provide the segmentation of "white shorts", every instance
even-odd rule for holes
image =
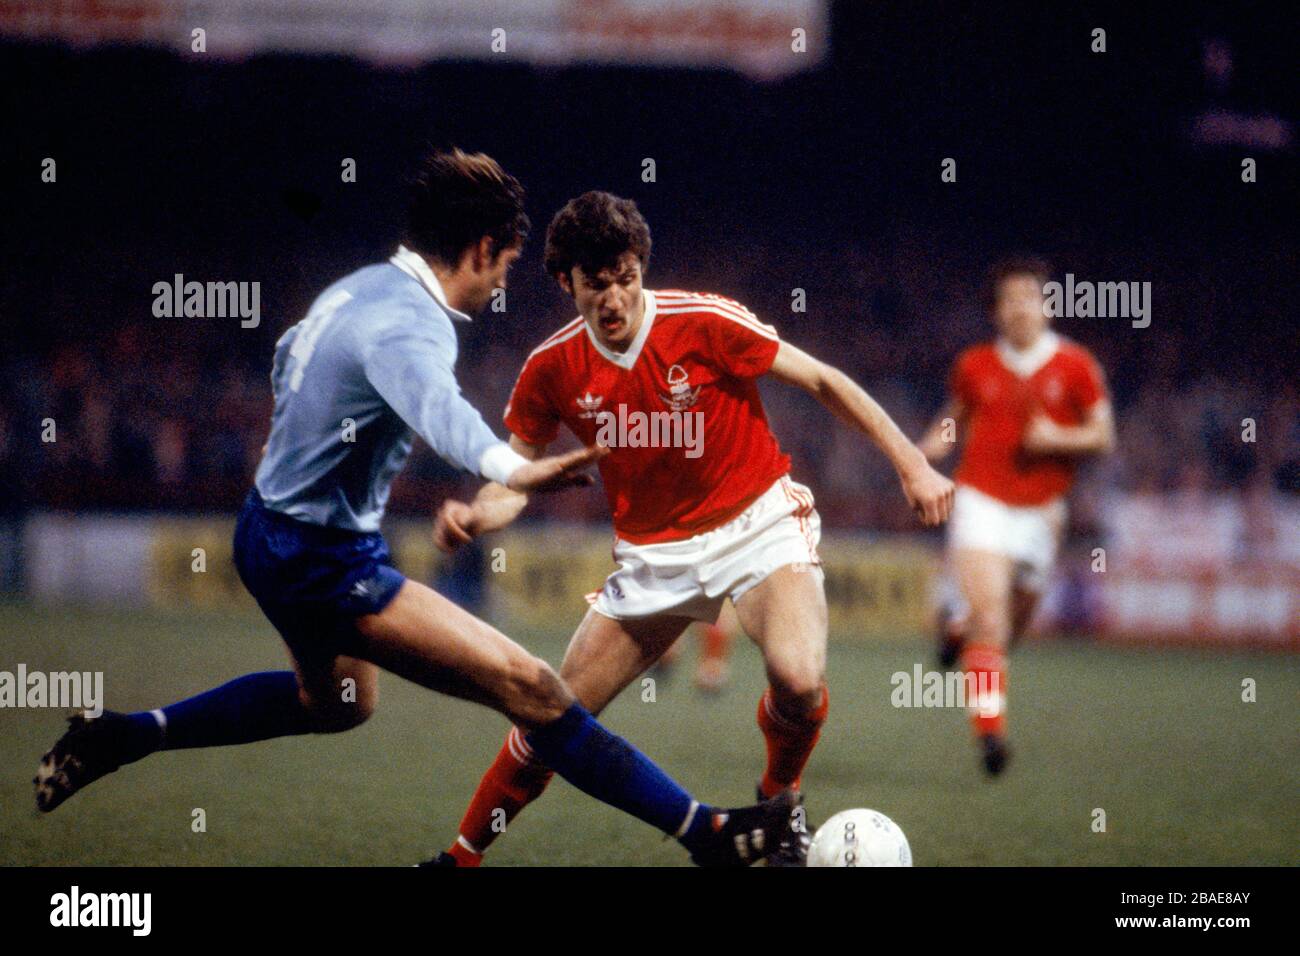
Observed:
[[[1015,587],[1039,593],[1044,590],[1057,553],[1066,515],[1065,501],[1059,498],[1042,506],[1011,506],[967,485],[958,485],[948,527],[949,550],[972,549],[1004,555],[1015,561]]]
[[[660,615],[680,615],[707,622],[715,622],[727,597],[734,602],[783,565],[795,565],[822,576],[817,548],[820,538],[820,521],[810,489],[783,476],[737,517],[716,529],[679,541],[638,545],[616,538],[613,553],[619,568],[610,574],[592,602],[596,611],[615,620]]]

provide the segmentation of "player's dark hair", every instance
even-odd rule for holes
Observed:
[[[495,160],[483,153],[468,154],[457,148],[448,151],[434,151],[424,159],[412,183],[408,222],[404,240],[410,248],[451,268],[457,265],[465,251],[486,236],[492,240],[494,257],[504,250],[522,244],[530,228],[530,222],[524,210],[524,189],[517,179],[504,171]]]
[[[648,265],[651,249],[651,236],[649,226],[633,201],[600,191],[590,191],[570,201],[556,213],[547,230],[544,257],[545,270],[550,276],[569,275],[576,265],[588,276],[594,276],[605,269],[615,267],[626,252],[635,254],[644,270]]]
[[[995,304],[1000,287],[1008,278],[1027,275],[1036,278],[1040,285],[1045,285],[1052,279],[1053,269],[1045,259],[1031,255],[1016,255],[1004,258],[995,263],[988,271],[983,294],[985,308],[991,312]]]

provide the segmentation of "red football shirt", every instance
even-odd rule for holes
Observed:
[[[526,443],[542,446],[555,440],[561,422],[584,444],[594,444],[599,437],[614,449],[599,465],[617,536],[637,545],[679,540],[716,528],[739,514],[790,469],[769,427],[755,380],[770,369],[780,344],[776,331],[733,300],[710,294],[645,290],[645,316],[636,337],[624,354],[611,351],[598,344],[581,317],[567,324],[532,352],[519,375],[503,418],[508,429]]]
[[[1042,505],[1068,492],[1077,466],[1069,456],[1028,456],[1020,447],[1027,421],[1039,410],[1060,425],[1079,425],[1096,402],[1107,396],[1103,375],[1093,356],[1084,347],[1053,334],[1054,350],[1042,365],[1024,377],[1011,368],[995,342],[970,347],[958,359],[948,384],[952,394],[967,410],[969,431],[954,479],[1013,506]]]

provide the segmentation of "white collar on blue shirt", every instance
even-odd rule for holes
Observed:
[[[388,261],[420,282],[452,319],[467,322],[473,321],[470,316],[451,307],[448,303],[445,293],[439,280],[422,256],[400,244],[397,251]]]

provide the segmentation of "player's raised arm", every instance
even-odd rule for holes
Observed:
[[[897,472],[909,503],[927,526],[939,525],[949,517],[954,491],[953,483],[933,469],[919,448],[908,439],[881,406],[843,372],[811,356],[788,343],[781,342],[769,372],[777,379],[802,388],[816,398],[836,416],[866,434],[889,459]]]

